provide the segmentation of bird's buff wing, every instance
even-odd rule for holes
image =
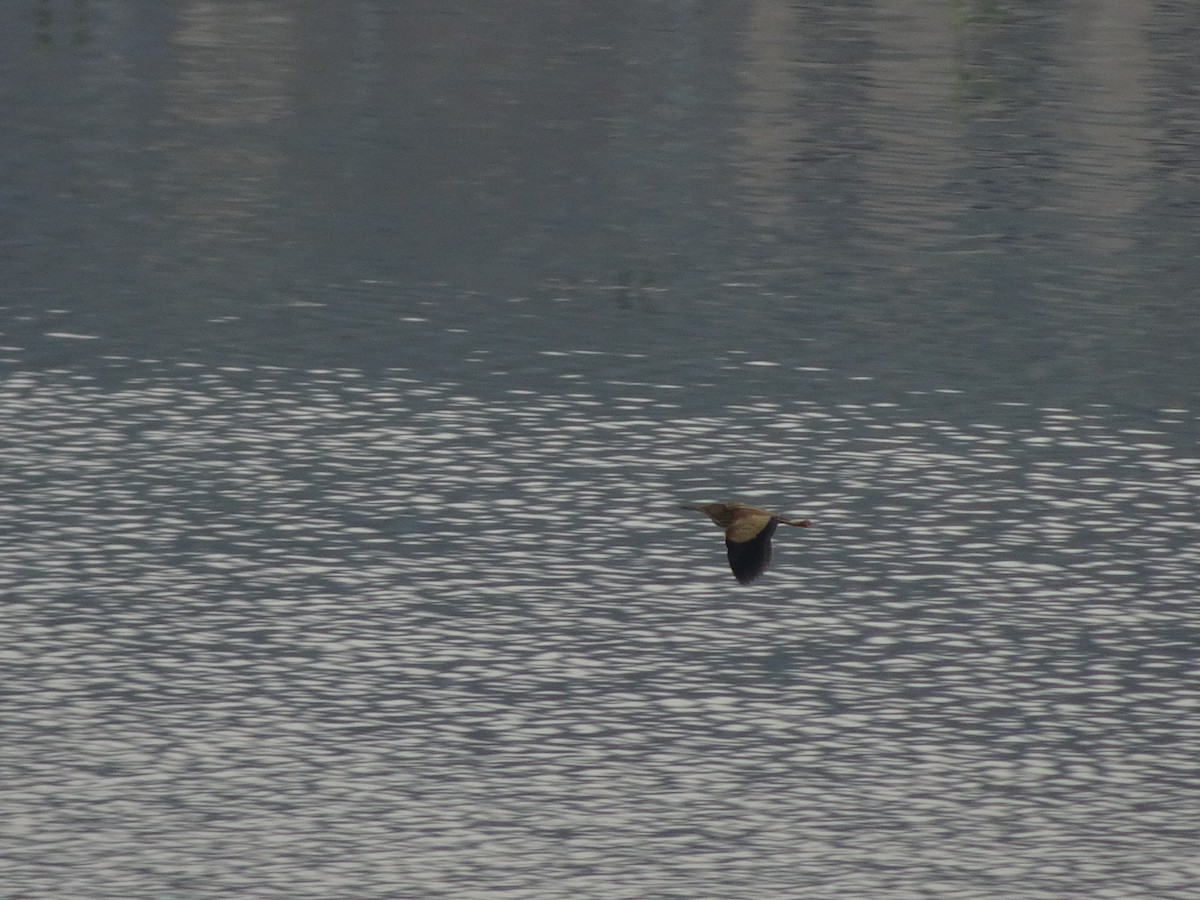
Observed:
[[[771,520],[769,513],[743,513],[726,529],[726,540],[737,543],[748,542],[762,532]]]

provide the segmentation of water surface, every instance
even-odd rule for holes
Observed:
[[[1200,882],[1197,696],[1200,463],[1198,12],[1110,0],[1087,9],[1001,4],[656,3],[619,10],[525,1],[498,11],[357,1],[298,10],[273,0],[172,3],[4,3],[0,33],[0,201],[0,654],[5,676],[0,892],[23,897],[428,897],[1187,898]],[[731,578],[719,531],[678,504],[731,496],[813,519],[814,527],[776,535],[774,569],[749,588]]]

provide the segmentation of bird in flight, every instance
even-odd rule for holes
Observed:
[[[771,538],[779,524],[797,527],[807,527],[811,524],[809,520],[793,520],[784,518],[775,513],[734,501],[712,503],[698,503],[686,504],[683,508],[704,513],[719,527],[724,530],[730,566],[735,577],[742,584],[748,584],[762,574],[768,567],[771,557]]]

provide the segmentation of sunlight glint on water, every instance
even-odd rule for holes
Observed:
[[[851,894],[917,883],[967,856],[978,862],[952,886],[955,897],[987,897],[999,882],[1049,897],[1057,883],[1170,887],[1200,876],[1190,844],[1197,808],[1172,786],[1197,774],[1194,599],[1200,471],[1189,412],[1164,411],[1159,428],[1127,428],[1100,409],[980,408],[961,422],[922,416],[923,401],[833,405],[757,402],[691,416],[678,386],[641,384],[614,399],[576,379],[570,394],[511,393],[489,400],[458,386],[348,372],[148,370],[110,389],[66,371],[10,379],[4,387],[2,501],[9,685],[17,698],[6,730],[14,889],[44,883],[50,866],[100,875],[88,888],[112,894],[153,883],[185,894],[273,885],[293,896],[321,896],[343,884],[329,859],[343,847],[377,875],[365,895],[402,883],[429,894],[482,883],[537,893],[554,872],[567,892],[584,896],[613,865],[666,892],[676,879],[717,895],[751,875],[762,889],[791,890],[795,871],[818,861]],[[776,568],[749,589],[732,582],[718,531],[677,502],[734,495],[814,518],[815,528],[776,537]],[[236,846],[246,867],[218,865]]]

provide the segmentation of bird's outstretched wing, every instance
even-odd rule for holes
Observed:
[[[726,537],[726,543],[730,567],[737,580],[743,584],[748,584],[765,572],[769,565],[772,553],[771,538],[779,523],[772,519],[748,540],[736,541]]]

